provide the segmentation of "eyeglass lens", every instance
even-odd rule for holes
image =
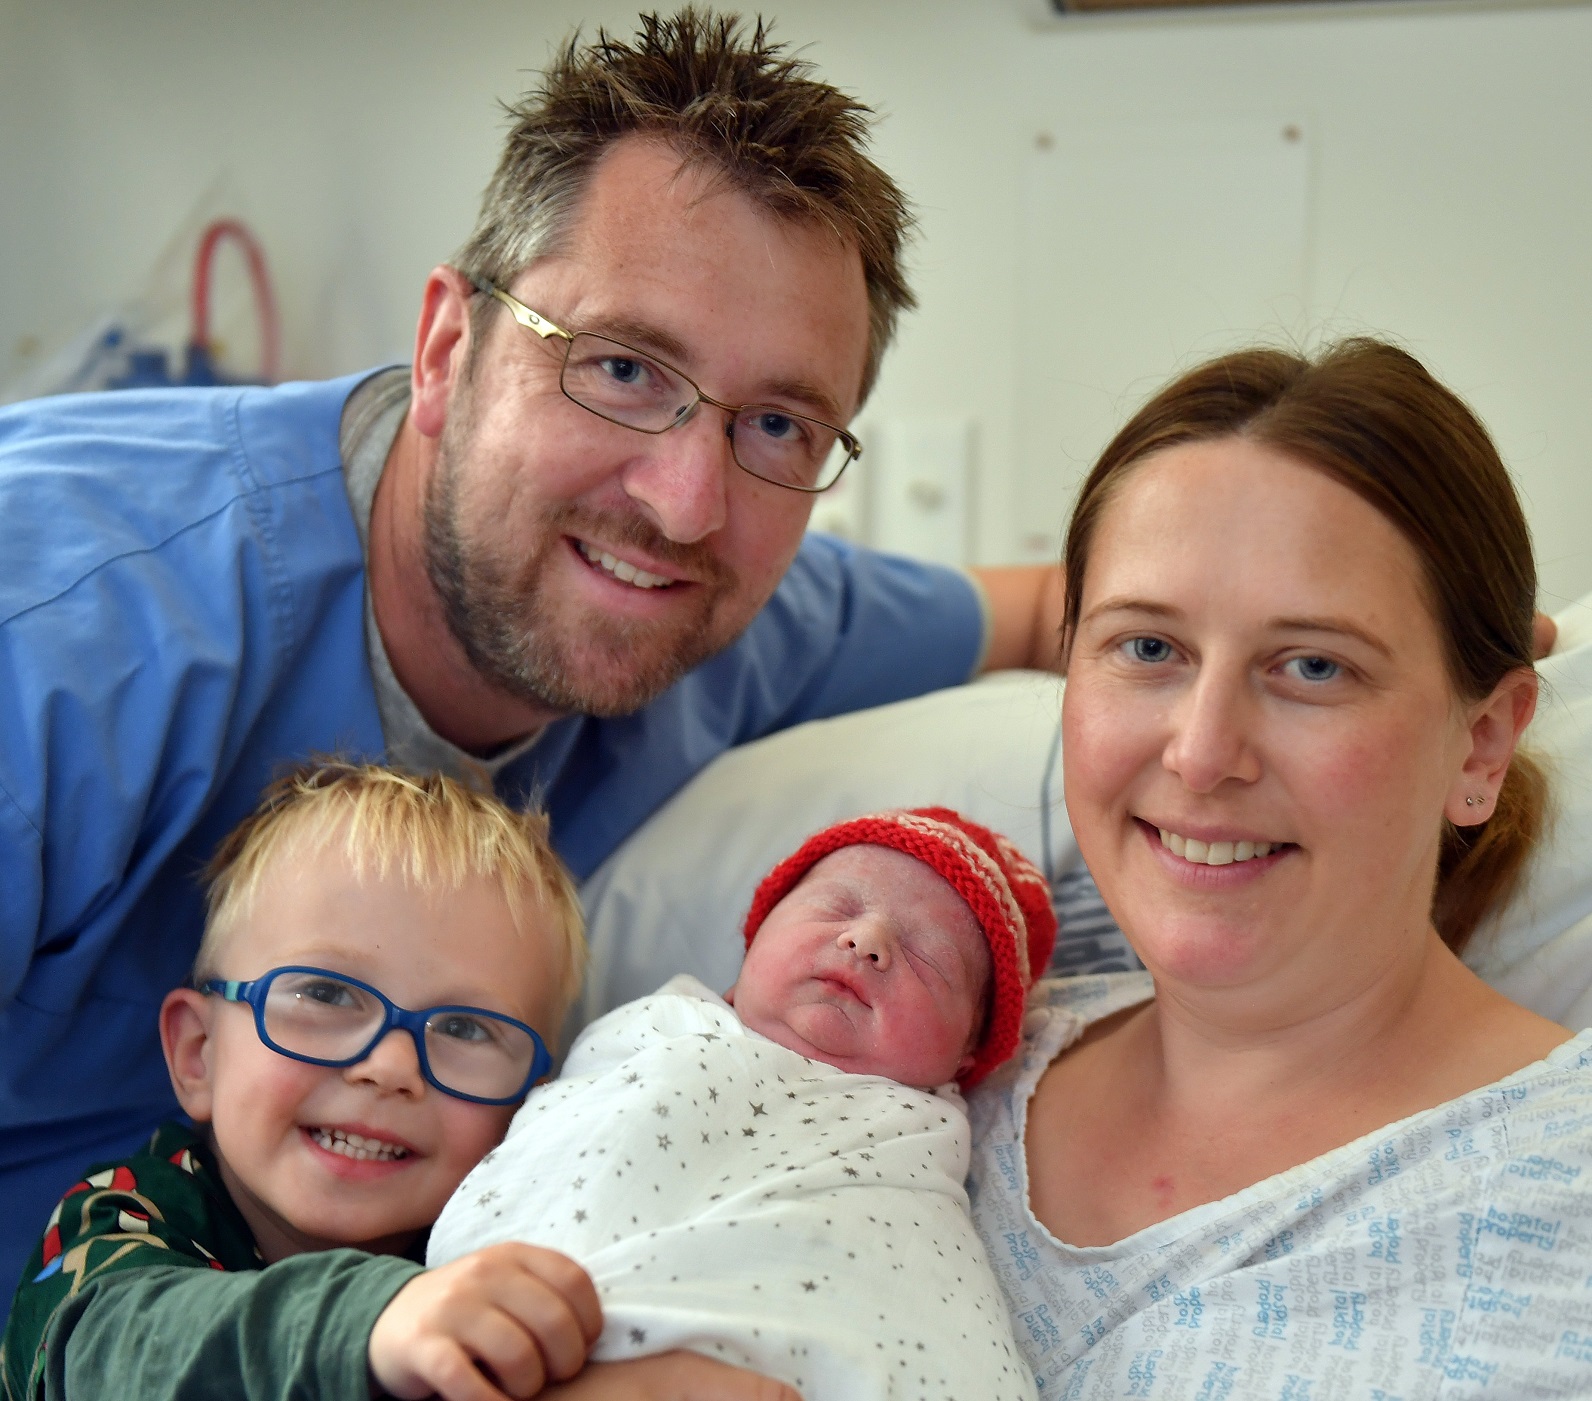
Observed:
[[[263,1020],[267,1037],[283,1051],[324,1061],[343,1061],[369,1052],[387,1017],[382,1002],[361,986],[317,973],[287,972],[274,975],[265,995]],[[424,1024],[425,1056],[432,1074],[440,1084],[460,1093],[490,1099],[516,1095],[522,1088],[537,1054],[533,1040],[522,1028],[480,1010],[436,1008]]]
[[[562,377],[562,390],[572,401],[614,422],[648,432],[664,432],[686,417],[698,400],[698,390],[679,373],[629,347],[583,331],[569,341]],[[849,448],[837,429],[773,405],[743,405],[734,421],[731,446],[737,461],[749,472],[770,482],[805,490],[821,490],[834,483],[850,459]]]

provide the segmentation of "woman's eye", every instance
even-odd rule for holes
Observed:
[[[1335,679],[1341,672],[1340,664],[1328,658],[1313,656],[1291,658],[1285,665],[1285,669],[1290,669],[1296,678],[1311,683],[1320,683]]]
[[[1123,644],[1123,650],[1134,661],[1147,664],[1157,664],[1169,660],[1172,655],[1171,645],[1163,639],[1152,637],[1134,637]]]

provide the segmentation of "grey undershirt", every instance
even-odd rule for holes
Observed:
[[[347,399],[341,419],[339,441],[346,487],[367,565],[364,610],[366,650],[373,681],[379,718],[390,763],[419,772],[439,771],[477,787],[490,789],[498,772],[526,752],[537,741],[538,730],[484,759],[473,756],[433,731],[393,672],[374,614],[368,578],[370,516],[377,484],[410,402],[409,371],[406,366],[380,371],[360,384]]]

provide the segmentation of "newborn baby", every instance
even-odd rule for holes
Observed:
[[[810,1401],[897,1397],[1032,1398],[1034,1381],[1013,1348],[1005,1308],[967,1214],[968,1126],[960,1095],[1014,1051],[1028,985],[1048,960],[1056,929],[1043,876],[1007,841],[946,809],[931,808],[858,818],[818,833],[762,881],[744,925],[749,954],[728,1000],[686,976],[605,1016],[580,1035],[557,1082],[536,1089],[516,1116],[506,1139],[461,1184],[432,1233],[427,1263],[440,1264],[481,1246],[515,1238],[567,1252],[590,1272],[600,1293],[606,1327],[591,1357],[608,1361],[685,1346],[789,1381]]]

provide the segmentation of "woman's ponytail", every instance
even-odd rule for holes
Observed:
[[[1509,898],[1546,826],[1549,784],[1544,770],[1529,754],[1517,751],[1505,776],[1493,814],[1482,825],[1459,827],[1445,821],[1432,918],[1441,937],[1453,952],[1461,952],[1481,922]]]

